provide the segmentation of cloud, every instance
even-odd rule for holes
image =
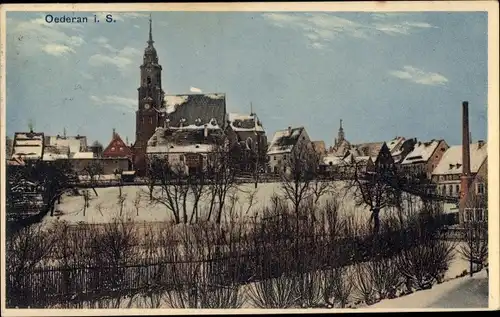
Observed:
[[[190,87],[190,92],[197,93],[202,93],[202,90],[198,88],[194,87]]]
[[[19,40],[19,45],[26,45],[24,52],[29,53],[43,52],[50,55],[57,56],[61,56],[73,53],[76,53],[77,49],[86,43],[81,34],[83,26],[80,24],[72,23],[48,24],[42,17],[25,20],[11,19],[8,26],[13,30],[8,32],[15,38]]]
[[[382,34],[393,36],[398,35],[409,35],[421,29],[426,29],[435,27],[425,22],[418,22],[406,20],[401,21],[402,18],[408,19],[409,16],[398,14],[371,14],[366,22],[355,22],[351,20],[337,16],[325,13],[301,14],[279,13],[264,13],[263,17],[274,26],[282,28],[289,28],[301,31],[308,40],[312,42],[312,46],[320,47],[325,47],[325,43],[341,37],[352,37],[361,39],[365,39]]]
[[[76,52],[70,47],[65,45],[55,44],[48,44],[43,46],[42,50],[48,54],[55,56],[60,56],[64,55],[68,53],[72,53]]]
[[[390,75],[398,78],[410,81],[414,83],[434,86],[445,85],[448,81],[448,79],[439,73],[427,72],[412,66],[406,65],[408,66],[404,66],[402,70],[397,70],[389,71]]]
[[[137,100],[130,98],[126,98],[114,95],[110,95],[102,97],[102,98],[97,96],[91,95],[90,100],[96,105],[101,106],[110,105],[115,109],[127,112],[133,112],[136,110]]]
[[[100,67],[106,65],[113,65],[118,68],[118,70],[122,72],[126,72],[130,70],[132,65],[137,62],[141,52],[137,49],[129,46],[125,46],[124,48],[120,49],[116,48],[109,43],[109,39],[101,36],[93,40],[98,43],[104,51],[93,55],[89,58],[89,66]]]

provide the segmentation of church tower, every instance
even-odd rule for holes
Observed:
[[[154,133],[158,123],[159,117],[158,110],[163,107],[164,99],[164,92],[161,87],[161,75],[162,67],[158,62],[158,56],[155,48],[152,33],[152,20],[150,15],[149,24],[149,38],[144,53],[142,65],[140,67],[140,86],[138,89],[138,109],[136,112],[136,140],[134,146],[134,150],[135,156],[134,161],[136,170],[140,171],[145,169],[145,158],[147,142]]]
[[[345,135],[342,124],[342,119],[340,119],[340,127],[338,131],[338,135],[334,142],[334,147],[339,147],[345,139]]]

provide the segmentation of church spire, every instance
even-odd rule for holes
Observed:
[[[149,20],[149,38],[148,42],[147,42],[149,46],[152,46],[154,42],[152,36],[152,18],[150,13]]]
[[[338,132],[338,136],[336,140],[335,141],[335,145],[338,146],[344,141],[345,137],[345,136],[342,124],[344,120],[340,119],[340,127]]]

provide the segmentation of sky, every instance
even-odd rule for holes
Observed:
[[[227,112],[250,113],[250,103],[262,122],[270,140],[275,131],[292,127],[304,126],[313,140],[322,140],[330,147],[337,133],[342,118],[346,139],[353,143],[387,141],[397,136],[415,137],[420,140],[443,139],[450,145],[461,144],[461,102],[469,101],[470,128],[473,140],[487,139],[487,12],[414,12],[410,13],[330,12],[152,12],[153,37],[162,68],[163,90],[168,94],[205,93],[226,93]],[[50,134],[86,135],[89,143],[97,140],[106,145],[110,142],[113,128],[131,143],[135,138],[135,111],[138,106],[139,69],[149,32],[149,12],[7,12],[6,79],[6,100],[7,134],[12,137],[15,131],[26,131],[31,121],[35,130]],[[56,16],[85,16],[90,19],[88,24],[64,23],[46,23],[45,16],[50,13]],[[105,14],[111,14],[116,22],[104,23]],[[93,23],[95,13],[101,22]]]

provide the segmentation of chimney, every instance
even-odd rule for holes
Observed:
[[[204,124],[204,138],[207,138],[208,136],[208,125],[206,124]]]
[[[115,128],[113,128],[112,133],[112,139],[114,139],[116,134],[116,132]]]
[[[484,145],[484,140],[478,140],[478,149],[482,148]]]
[[[290,125],[288,128],[288,136],[291,136],[291,133],[292,129]]]
[[[462,104],[463,111],[462,124],[462,164],[461,187],[461,198],[464,199],[468,192],[471,181],[470,160],[470,140],[469,125],[468,106],[468,102],[464,101]]]

